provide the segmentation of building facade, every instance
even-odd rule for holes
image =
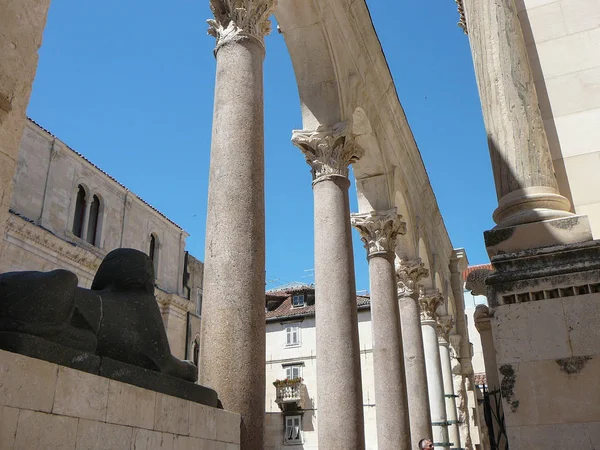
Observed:
[[[187,349],[189,314],[197,315],[201,293],[203,264],[185,251],[185,241],[188,234],[180,227],[66,144],[34,122],[28,119],[21,143],[16,171],[13,181],[13,192],[0,263],[0,272],[31,270],[48,271],[60,268],[70,270],[78,276],[80,287],[90,287],[97,268],[105,255],[113,249],[122,247],[133,248],[147,253],[154,262],[156,281],[155,294],[160,307],[173,353],[182,359],[189,353]]]

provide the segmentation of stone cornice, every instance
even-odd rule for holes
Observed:
[[[100,265],[102,258],[86,248],[65,240],[17,215],[11,215],[6,225],[6,230],[7,234],[12,235],[16,238],[26,243],[36,245],[42,247],[47,251],[55,253],[61,258],[68,260],[74,265],[89,271],[92,276]]]
[[[401,221],[402,216],[396,213],[398,209],[394,208],[386,211],[373,211],[369,213],[351,215],[351,223],[359,232],[367,253],[368,258],[378,255],[393,258],[398,234],[406,234],[407,230],[405,222]]]
[[[191,301],[176,294],[172,293],[168,293],[159,288],[155,287],[155,297],[160,307],[173,307],[180,310],[184,312],[195,312],[195,304]]]
[[[468,34],[468,32],[465,13],[464,8],[463,0],[455,0],[457,7],[459,15],[459,21],[457,25],[462,29],[463,29],[464,34]]]
[[[439,306],[441,306],[444,302],[444,298],[442,294],[436,289],[426,293],[421,289],[418,300],[420,308],[421,321],[437,321],[437,314],[436,312]]]
[[[215,54],[220,47],[228,43],[250,38],[256,40],[262,45],[264,45],[264,37],[270,32],[271,26],[269,19],[277,3],[277,0],[210,0],[210,6],[215,19],[206,20],[210,27],[208,33],[216,38]]]
[[[411,297],[416,298],[418,295],[418,291],[417,287],[420,280],[429,276],[429,271],[425,267],[420,258],[408,261],[399,259],[397,260],[395,265],[397,278],[398,296],[401,297]]]
[[[447,344],[449,343],[449,334],[452,329],[454,325],[454,318],[448,315],[446,316],[438,316],[437,323],[438,339],[440,343]]]
[[[319,129],[315,131],[305,130],[294,130],[292,136],[292,143],[298,147],[303,153],[307,162],[311,167],[314,182],[329,176],[337,176],[348,177],[348,173],[349,165],[358,161],[364,154],[364,150],[356,144],[350,136],[349,130],[350,126],[347,122],[337,124],[330,129]]]

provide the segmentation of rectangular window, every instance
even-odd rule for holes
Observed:
[[[291,365],[293,366],[289,366],[285,367],[285,374],[287,379],[294,379],[302,377],[301,372],[301,366],[299,365]]]
[[[301,342],[300,341],[300,327],[296,325],[297,326],[288,326],[286,329],[286,342],[285,347],[299,346]]]
[[[302,444],[302,422],[301,420],[302,416],[298,415],[294,416],[286,416],[285,439],[285,444]]]
[[[304,298],[304,294],[295,294],[297,295],[293,295],[292,302],[292,306],[295,307],[303,307],[305,304]]]

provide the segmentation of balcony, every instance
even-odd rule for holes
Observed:
[[[302,382],[303,378],[276,380],[273,384],[276,388],[276,402],[282,411],[296,410],[304,408],[305,386]]]

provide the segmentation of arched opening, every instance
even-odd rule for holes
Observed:
[[[97,239],[98,225],[100,209],[100,201],[98,197],[94,194],[90,209],[88,224],[87,234],[86,241],[94,245],[97,245]]]
[[[72,231],[75,236],[82,238],[84,222],[85,210],[85,202],[86,194],[85,190],[82,185],[79,185],[77,192],[74,217],[73,222]]]

